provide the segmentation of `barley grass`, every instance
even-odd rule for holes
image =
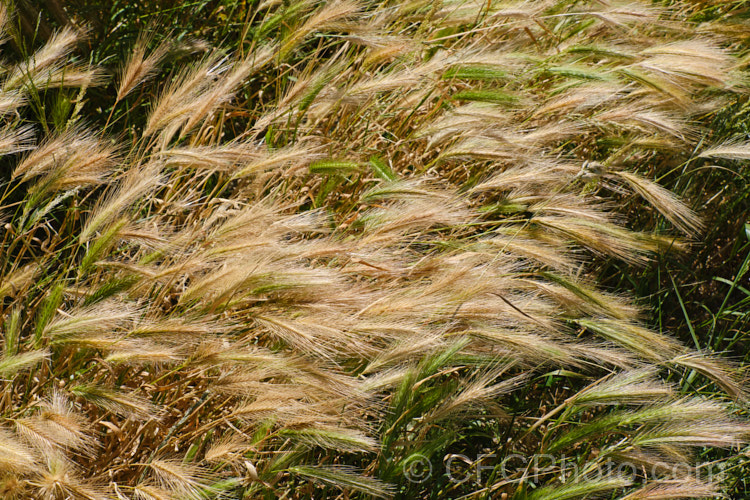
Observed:
[[[142,34],[112,84],[73,55],[84,34],[66,27],[2,74],[3,156],[9,166],[2,185],[2,408],[0,490],[6,498],[298,498],[331,496],[525,498],[699,498],[719,494],[725,485],[693,471],[696,449],[738,449],[750,431],[739,409],[747,400],[741,368],[646,326],[644,316],[628,297],[598,289],[588,267],[593,254],[641,266],[670,251],[687,251],[703,231],[702,217],[657,182],[659,174],[695,158],[745,158],[746,144],[707,144],[701,118],[745,91],[731,33],[719,23],[694,24],[686,16],[687,4],[530,2],[262,2],[247,19],[245,47],[232,54],[215,47],[180,64],[164,80],[154,79],[172,47]],[[96,86],[109,97],[105,124],[93,126],[79,107],[55,116],[46,103],[76,86],[80,101]],[[443,473],[448,456],[459,453],[474,460],[487,451],[501,457],[485,482],[451,482]],[[618,206],[624,197],[638,198],[670,225],[663,231],[629,229]],[[540,474],[525,467],[499,471],[502,458],[516,454],[532,459],[554,452],[554,460]],[[409,480],[410,464],[418,458],[428,461],[436,474],[423,483]],[[631,475],[595,473],[610,462],[637,466]],[[712,391],[685,391],[679,379],[699,380]],[[578,459],[575,473],[565,466],[565,457]],[[142,100],[149,112],[130,117]]]

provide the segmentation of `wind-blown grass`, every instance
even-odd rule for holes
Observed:
[[[352,495],[556,498],[610,495],[632,498],[706,497],[723,487],[691,473],[696,447],[732,448],[744,442],[750,429],[732,405],[746,398],[739,369],[645,327],[628,298],[596,289],[585,269],[591,253],[641,265],[664,252],[689,246],[676,232],[627,230],[614,201],[630,192],[644,199],[690,241],[700,237],[701,219],[651,178],[682,156],[716,157],[744,146],[700,143],[700,117],[743,90],[730,38],[715,25],[690,25],[676,6],[554,3],[268,3],[258,6],[246,28],[248,47],[234,55],[212,49],[174,72],[157,92],[149,80],[169,49],[141,37],[112,87],[104,125],[85,127],[80,108],[48,122],[46,100],[68,98],[58,87],[78,86],[79,101],[101,80],[98,71],[70,60],[76,33],[67,28],[3,75],[0,102],[6,103],[5,157],[10,167],[4,185],[2,254],[4,426],[0,437],[2,490],[7,498],[181,498],[320,497],[341,489]],[[477,457],[488,449],[498,456],[558,454],[550,467],[530,478],[530,469],[493,471],[485,483],[452,483],[442,473],[451,452]],[[684,396],[674,379],[702,377],[717,394]],[[422,457],[437,474],[424,484],[407,478],[411,462]],[[592,475],[608,462],[641,465],[631,474]],[[128,117],[144,98],[150,100],[147,117]],[[645,473],[656,463],[678,475]],[[565,467],[564,456],[578,458],[576,474]],[[490,427],[504,440],[478,438]]]

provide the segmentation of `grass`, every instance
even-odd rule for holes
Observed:
[[[283,3],[201,2],[161,12],[158,5],[84,5],[30,23],[28,5],[6,14],[8,70],[2,74],[3,151],[1,284],[3,341],[0,487],[5,498],[299,498],[335,496],[421,498],[704,498],[724,492],[741,497],[748,430],[743,369],[717,352],[741,348],[746,320],[747,242],[707,216],[699,198],[717,214],[741,214],[746,188],[724,187],[726,177],[743,186],[746,36],[732,24],[743,19],[739,1],[724,6],[574,3],[300,2]],[[712,267],[688,266],[689,258],[729,255],[738,263],[732,276],[710,276]],[[686,467],[710,461],[730,472],[718,481]],[[79,30],[54,23],[84,24],[90,19],[92,51]],[[165,26],[157,36],[139,35],[149,21]],[[633,302],[632,295],[651,298],[655,314]],[[453,481],[446,466],[463,478],[482,473],[478,481]]]

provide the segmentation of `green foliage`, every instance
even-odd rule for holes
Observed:
[[[180,3],[85,0],[67,4],[18,2],[9,18],[0,87],[2,169],[0,287],[3,344],[0,443],[0,490],[6,498],[370,498],[700,498],[722,493],[745,496],[746,391],[741,367],[721,356],[725,351],[746,362],[750,256],[748,229],[747,46],[742,2],[672,4],[577,2],[276,2],[201,0]],[[717,483],[685,472],[685,466],[710,462],[728,468]],[[656,462],[673,468],[678,476],[645,472]],[[653,322],[624,292],[653,307]],[[88,26],[87,38],[67,26]]]

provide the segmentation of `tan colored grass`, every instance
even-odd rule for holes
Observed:
[[[468,2],[369,3],[265,2],[255,23],[279,19],[265,41],[236,57],[216,50],[151,87],[167,44],[147,53],[148,37],[140,37],[113,92],[111,128],[128,121],[124,99],[139,84],[153,97],[143,130],[125,129],[126,141],[80,125],[80,117],[47,134],[36,126],[39,147],[19,158],[32,144],[30,128],[9,118],[0,139],[12,179],[2,199],[3,224],[0,292],[3,333],[0,467],[8,492],[32,498],[200,498],[219,494],[223,479],[244,496],[369,495],[388,497],[396,490],[382,478],[418,495],[403,475],[403,462],[414,453],[428,452],[437,433],[467,431],[468,419],[504,429],[503,452],[535,456],[554,444],[574,455],[581,440],[600,452],[578,457],[586,473],[609,460],[692,465],[691,447],[733,447],[747,440],[747,424],[717,399],[744,399],[741,369],[686,347],[674,337],[648,328],[648,317],[624,295],[598,289],[589,273],[592,254],[641,266],[660,253],[686,249],[672,231],[633,231],[618,208],[622,196],[633,191],[692,239],[699,235],[701,217],[653,179],[678,157],[690,159],[704,130],[698,117],[718,108],[738,87],[732,37],[698,33],[677,9],[661,9],[645,3]],[[34,98],[30,86],[87,86],[97,81],[96,69],[67,63],[77,36],[65,28],[27,60],[1,76],[0,109],[7,118]],[[614,491],[629,498],[670,498],[714,490],[715,485],[613,475],[556,483],[564,472],[555,466],[529,498],[571,498]],[[667,378],[696,377],[716,394],[683,396]],[[744,144],[700,148],[699,158],[745,159]],[[484,489],[467,484],[466,494],[497,495],[504,484],[497,482]],[[20,210],[10,203],[15,192],[28,197]],[[519,470],[510,478],[514,485],[528,480]],[[439,447],[430,458],[438,463],[448,448]]]

